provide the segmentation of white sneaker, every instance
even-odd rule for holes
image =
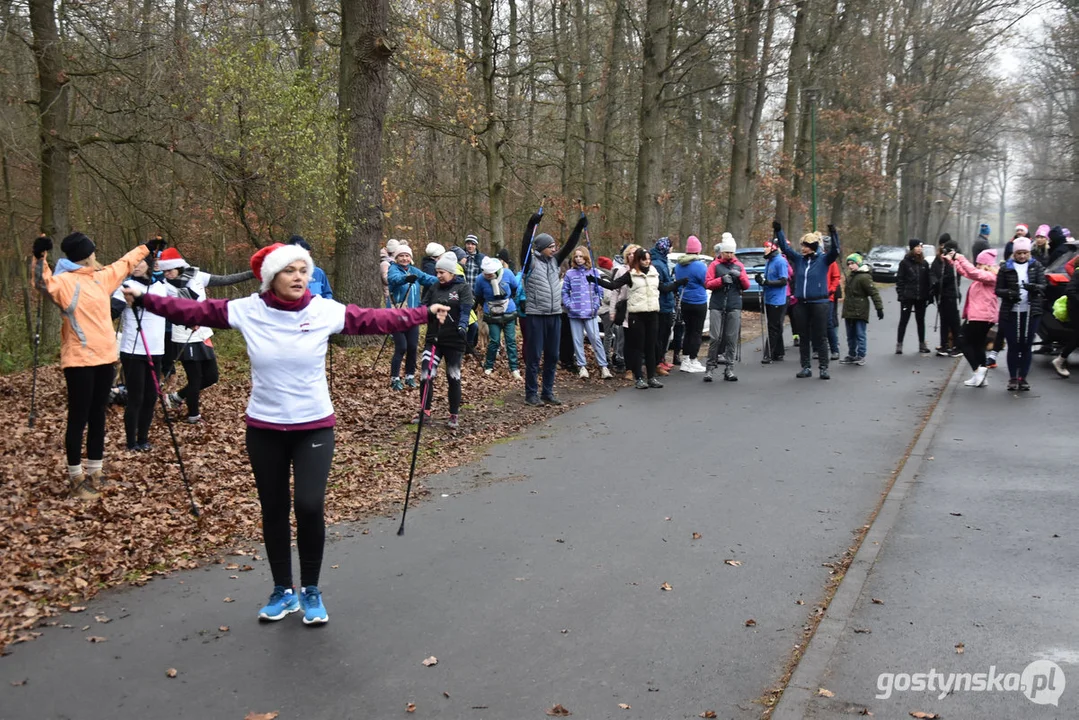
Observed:
[[[491,376],[493,373],[493,369],[488,368],[484,370],[484,374],[487,376]]]
[[[518,370],[514,370],[510,373],[512,377],[517,380],[521,380],[523,378]]]
[[[600,374],[601,379],[611,379],[613,376],[607,366],[601,368],[601,376]]]
[[[692,359],[691,361],[692,367],[691,372],[696,373],[702,373],[706,372],[706,367],[697,359]]]
[[[589,378],[589,374],[587,368],[582,366],[579,370],[578,375],[579,378],[585,379]]]
[[[970,379],[964,382],[964,385],[970,387],[987,387],[987,380],[988,368],[985,366],[980,366],[973,374]]]
[[[184,402],[177,393],[173,392],[165,395],[167,409],[172,410],[178,409]]]
[[[1067,366],[1067,362],[1065,356],[1058,356],[1051,361],[1051,364],[1058,375],[1063,378],[1067,378],[1070,377],[1070,372]]]
[[[964,381],[964,385],[968,387],[976,387],[980,384],[981,380],[977,371],[976,370],[968,380]]]
[[[688,358],[683,358],[681,363],[679,367],[680,372],[691,373],[696,372],[694,368],[694,361]]]

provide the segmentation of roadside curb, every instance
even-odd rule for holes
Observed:
[[[841,582],[838,589],[803,654],[774,711],[769,720],[800,720],[805,717],[808,704],[823,685],[823,681],[839,641],[852,615],[855,604],[862,593],[879,553],[896,522],[900,511],[911,487],[917,480],[929,446],[935,436],[953,396],[960,384],[962,362],[956,364],[928,420],[921,430],[911,451],[904,461],[900,474],[895,480]]]

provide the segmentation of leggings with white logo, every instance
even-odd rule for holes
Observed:
[[[290,476],[294,474],[294,490],[301,586],[318,586],[325,536],[324,502],[326,486],[334,451],[334,431],[333,427],[295,431],[271,430],[247,426],[246,443],[262,510],[264,542],[274,584],[288,588],[293,586],[290,545],[290,513],[291,507]]]

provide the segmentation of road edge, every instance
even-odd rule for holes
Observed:
[[[810,702],[820,688],[839,641],[852,615],[854,607],[868,580],[869,575],[886,540],[897,520],[900,510],[926,459],[926,452],[942,422],[945,413],[960,383],[962,363],[957,363],[926,422],[919,431],[909,454],[904,458],[900,472],[888,490],[822,619],[803,653],[775,708],[769,716],[770,720],[802,720]]]

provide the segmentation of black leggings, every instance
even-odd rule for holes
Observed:
[[[674,319],[674,313],[662,312],[659,313],[656,341],[656,354],[657,362],[665,361],[667,351],[671,341],[671,333],[673,329]]]
[[[683,354],[689,358],[696,359],[699,353],[702,342],[703,327],[708,310],[707,303],[697,304],[690,304],[682,302],[682,315],[685,326],[685,332],[683,342]]]
[[[784,357],[785,353],[783,334],[783,325],[787,312],[787,305],[769,305],[765,304],[766,311],[769,359],[776,360]]]
[[[924,345],[925,341],[925,316],[927,304],[926,300],[903,300],[901,303],[901,314],[898,327],[897,340],[897,344],[902,344],[910,317],[913,311],[916,322],[919,345]]]
[[[795,306],[795,311],[801,331],[799,348],[801,367],[807,369],[811,367],[812,349],[816,349],[818,353],[818,364],[821,370],[828,370],[830,357],[828,352],[829,348],[827,335],[828,329],[828,321],[831,310],[831,304],[827,302],[810,302],[800,301]]]
[[[968,321],[963,327],[962,335],[964,356],[973,371],[986,365],[986,344],[988,333],[994,323],[982,321]]]
[[[432,347],[427,345],[423,354],[420,391],[422,396],[425,400],[425,410],[430,411],[432,400],[433,390],[429,387],[431,383],[430,378],[436,374],[440,363],[445,362],[448,383],[448,397],[450,414],[458,415],[462,399],[461,370],[463,358],[463,350],[437,348],[437,354],[433,358],[433,369],[432,365]]]
[[[657,359],[656,354],[656,341],[659,322],[659,312],[628,313],[629,327],[626,336],[626,355],[629,368],[633,371],[635,379],[642,379],[642,354],[648,379],[653,379],[656,374]]]
[[[938,306],[939,312],[940,340],[940,347],[944,349],[960,348],[960,316],[957,299],[940,299]]]
[[[220,378],[215,356],[204,360],[192,360],[180,359],[187,378],[187,384],[177,392],[177,395],[186,401],[189,417],[200,416],[199,399],[201,391],[215,384]]]
[[[73,466],[81,464],[83,435],[87,428],[87,459],[100,461],[103,457],[106,421],[106,411],[114,374],[113,364],[104,365],[64,368],[68,399],[68,414],[65,441],[67,464]]]
[[[416,364],[419,334],[419,327],[415,326],[406,331],[393,333],[394,353],[391,360],[391,378],[399,378],[402,358],[405,362],[405,376],[414,376],[416,371]]]
[[[127,402],[124,415],[126,442],[129,449],[148,441],[148,432],[152,422],[154,409],[157,398],[157,392],[149,363],[145,355],[135,355],[121,352],[121,362],[124,372],[127,391]],[[162,355],[154,355],[153,360],[155,370],[161,367]]]
[[[293,586],[290,545],[290,512],[291,508],[290,475],[295,474],[294,493],[301,586],[318,586],[325,541],[324,503],[326,486],[334,451],[334,431],[333,427],[310,430],[288,431],[261,429],[248,426],[246,432],[246,445],[255,480],[262,512],[264,542],[274,584],[288,588]]]

